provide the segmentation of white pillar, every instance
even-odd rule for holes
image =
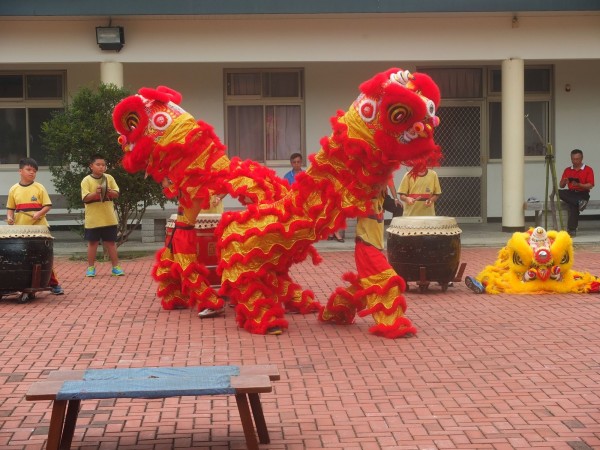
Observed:
[[[101,70],[101,82],[105,84],[113,84],[119,87],[123,87],[124,82],[123,79],[123,64],[118,62],[102,62],[100,70]]]
[[[524,113],[524,63],[522,59],[512,59],[502,61],[502,195],[502,229],[507,232],[524,230],[524,218],[523,203],[525,199],[524,194],[524,126],[525,122]]]

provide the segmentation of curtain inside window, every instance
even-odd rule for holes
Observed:
[[[265,115],[266,125],[266,158],[269,160],[284,160],[289,159],[290,155],[295,152],[301,152],[301,142],[300,129],[299,125],[301,120],[299,106],[287,106],[267,106]]]
[[[238,156],[242,159],[251,159],[255,161],[264,162],[263,151],[263,106],[229,106],[227,109],[229,156]]]
[[[421,70],[431,76],[433,80],[437,83],[441,93],[442,98],[483,98],[483,70],[479,68],[433,68]]]

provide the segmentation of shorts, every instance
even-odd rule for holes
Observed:
[[[117,241],[118,235],[118,230],[117,225],[110,226],[86,229],[85,230],[84,238],[86,241],[97,242],[101,240],[104,242],[113,242]]]

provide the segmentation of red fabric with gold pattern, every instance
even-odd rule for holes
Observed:
[[[345,227],[347,218],[364,217],[374,213],[371,201],[386,184],[391,174],[403,164],[419,168],[437,165],[441,156],[440,148],[434,143],[433,132],[439,121],[435,113],[440,100],[439,89],[427,75],[392,68],[361,84],[360,94],[346,112],[340,111],[331,119],[332,133],[321,140],[321,149],[309,157],[310,165],[290,188],[270,170],[252,161],[229,160],[221,144],[210,126],[194,119],[179,107],[180,97],[166,87],[140,91],[139,99],[127,99],[115,109],[114,121],[124,153],[123,165],[130,171],[143,169],[157,181],[165,184],[165,194],[171,197],[179,196],[182,207],[189,208],[196,202],[204,207],[213,193],[230,194],[249,206],[243,211],[225,213],[216,229],[220,258],[218,270],[222,278],[221,295],[229,297],[236,306],[237,323],[252,333],[272,333],[289,325],[284,317],[285,309],[306,313],[321,309],[312,292],[305,291],[289,278],[290,266],[310,257],[315,265],[321,260],[312,244]],[[365,277],[361,270],[347,293],[339,293],[353,300],[355,311],[368,311],[378,323],[370,331],[389,337],[396,337],[413,332],[410,323],[403,315],[406,306],[401,293],[404,283],[393,271],[382,270]],[[376,258],[371,262],[383,270],[383,262],[366,250],[365,257]],[[181,283],[181,291],[185,294],[188,285]],[[389,275],[385,283],[378,278]],[[146,124],[143,133],[139,129],[141,124]]]

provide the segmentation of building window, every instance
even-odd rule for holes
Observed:
[[[64,73],[49,73],[30,72],[26,73],[0,73],[0,164],[17,164],[21,158],[32,157],[42,166],[47,164],[47,159],[41,144],[41,128],[43,123],[51,118],[52,112],[64,110],[65,101],[64,96],[65,90],[64,86],[65,78]]]
[[[483,74],[484,72],[482,68],[423,68],[419,67],[418,71],[428,74],[436,83],[439,87],[442,99],[479,99],[483,97]]]
[[[225,70],[225,93],[227,146],[230,157],[237,156],[243,159],[250,159],[265,163],[289,163],[289,156],[296,151],[304,154],[304,104],[303,71],[299,69],[262,70],[258,69]]]
[[[525,98],[524,113],[524,131],[525,141],[524,145],[526,157],[545,157],[546,144],[550,143],[551,129],[552,71],[549,67],[533,67],[524,69]],[[489,141],[489,159],[502,159],[502,142],[501,81],[501,69],[491,69],[490,74],[488,105]]]

